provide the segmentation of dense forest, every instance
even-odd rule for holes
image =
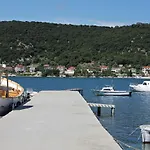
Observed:
[[[0,63],[5,63],[11,65],[11,66],[17,64],[17,63],[27,65],[37,63],[41,64],[62,65],[68,66],[71,65],[76,66],[81,63],[95,62],[100,64],[111,65],[109,66],[121,64],[126,65],[130,64],[135,67],[150,64],[150,24],[137,23],[129,26],[113,27],[106,27],[82,25],[72,25],[60,24],[37,22],[4,21],[0,21]]]

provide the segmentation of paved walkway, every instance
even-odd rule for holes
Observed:
[[[17,109],[13,111],[6,116],[0,119],[0,148],[3,150],[121,150],[118,144],[114,141],[112,137],[102,126],[94,115],[90,108],[82,96],[78,92],[74,91],[41,91],[31,99],[31,101]]]

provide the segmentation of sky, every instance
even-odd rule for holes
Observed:
[[[150,0],[1,0],[0,7],[0,21],[9,21],[13,20],[22,21],[36,21],[40,22],[59,23],[66,24],[85,25],[108,26],[116,26],[129,25],[134,24],[138,22],[145,23],[150,23]]]

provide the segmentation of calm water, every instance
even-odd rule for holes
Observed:
[[[134,79],[130,78],[126,79],[113,78],[115,79],[107,78],[44,78],[22,77],[11,77],[9,78],[17,82],[22,85],[25,89],[27,88],[31,88],[36,91],[47,90],[60,90],[74,88],[82,88],[84,93],[84,98],[89,102],[95,102],[100,103],[113,104],[116,106],[115,115],[114,117],[110,117],[110,109],[107,110],[107,108],[102,109],[102,116],[100,117],[100,121],[102,124],[114,138],[135,148],[142,149],[143,146],[141,141],[140,130],[136,128],[138,127],[142,124],[150,124],[150,93],[142,92],[144,93],[133,93],[131,97],[97,97],[92,94],[91,89],[101,87],[105,85],[114,85],[116,89],[121,90],[129,90],[129,84],[132,83],[140,83],[144,81],[141,79]],[[145,148],[146,150],[150,150],[150,146],[147,147],[149,148]],[[124,147],[124,149],[128,150],[130,148]],[[136,131],[132,134],[131,134],[134,130]]]

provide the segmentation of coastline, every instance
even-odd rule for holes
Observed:
[[[66,77],[52,76],[42,77],[44,76],[27,76],[17,75],[15,76],[8,76],[11,77],[22,77],[26,78],[30,77],[33,78],[31,77],[36,78],[105,78],[103,79],[107,78],[105,79],[109,78],[113,78],[116,79],[114,78],[119,79],[127,79],[125,78],[130,79],[130,78],[133,79],[150,79],[150,77],[141,77],[143,76],[139,77],[112,77],[114,76],[110,77],[112,76],[104,77],[99,76],[101,77],[93,77],[79,76],[72,76]],[[5,77],[4,75],[3,77]]]

